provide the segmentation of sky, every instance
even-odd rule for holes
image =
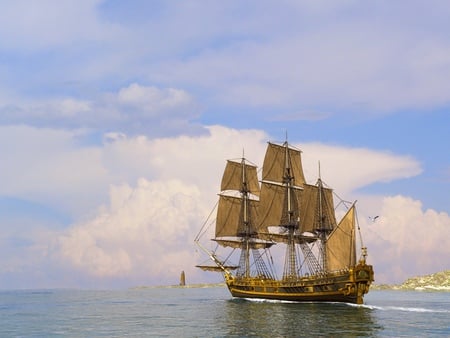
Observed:
[[[450,269],[450,21],[450,3],[446,1],[385,1],[367,2],[348,0],[213,1],[21,0],[0,3],[0,252],[0,289],[77,288],[127,288],[132,286],[178,284],[181,270],[185,270],[187,283],[218,282],[222,277],[193,267],[207,259],[192,242],[215,204],[226,159],[245,157],[261,167],[267,142],[288,142],[301,149],[307,183],[317,181],[319,160],[322,179],[343,199],[357,202],[359,222],[370,263],[374,265],[376,283],[399,283],[410,277]]]

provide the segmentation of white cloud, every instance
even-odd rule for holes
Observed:
[[[120,3],[109,3],[93,0],[89,1],[40,2],[20,1],[1,4],[0,17],[0,36],[6,51],[28,50],[25,56],[32,55],[34,64],[43,70],[49,82],[43,84],[42,72],[31,67],[23,71],[24,63],[7,63],[0,71],[8,80],[5,89],[23,87],[25,82],[36,88],[71,81],[80,82],[82,87],[89,81],[89,89],[83,88],[83,92],[114,87],[130,79],[146,79],[148,83],[164,84],[174,88],[195,88],[206,93],[204,99],[246,107],[274,105],[288,109],[336,110],[379,114],[414,107],[432,107],[448,104],[449,98],[447,90],[450,70],[448,38],[443,32],[448,31],[448,3],[434,3],[432,11],[417,2],[406,8],[385,3],[368,7],[354,1],[344,1],[332,5],[285,1],[282,7],[266,2],[260,6],[244,5],[238,2],[203,4],[164,4],[164,10],[155,15],[141,14],[154,12],[151,4],[141,4],[137,10]],[[130,11],[140,14],[138,24],[127,15]],[[50,49],[54,58],[43,56],[38,52]],[[418,18],[424,24],[416,26]],[[28,81],[22,81],[25,72]],[[21,51],[19,61],[25,55]]]
[[[194,234],[204,212],[199,191],[196,186],[173,180],[156,182],[140,179],[135,188],[128,185],[115,186],[111,188],[109,205],[103,208],[97,217],[84,223],[77,224],[60,238],[61,255],[79,269],[98,277],[115,277],[129,275],[132,280],[137,278],[140,282],[160,280],[169,283],[183,269],[190,269],[194,264],[192,255],[185,255],[192,243]]]
[[[177,134],[182,133],[200,133],[205,131],[202,127],[192,122],[198,116],[200,108],[191,95],[184,90],[173,88],[166,88],[162,89],[152,86],[145,86],[134,83],[120,89],[115,93],[105,93],[92,101],[70,98],[54,99],[20,103],[4,103],[0,110],[1,114],[0,124],[23,124],[33,126],[52,128],[57,127],[76,129],[87,128],[103,131],[120,131],[130,134],[144,134],[152,136]]]
[[[131,137],[118,133],[107,134],[102,145],[88,146],[77,143],[79,133],[27,127],[1,127],[0,155],[9,160],[1,162],[2,175],[0,184],[1,194],[43,204],[49,208],[70,213],[76,221],[66,230],[56,230],[55,226],[46,230],[39,230],[40,235],[28,237],[26,221],[17,233],[2,232],[4,238],[11,238],[10,250],[17,237],[28,248],[16,257],[17,266],[30,267],[25,263],[32,252],[39,252],[32,262],[57,270],[64,266],[66,276],[76,270],[81,284],[94,280],[110,286],[126,280],[127,285],[177,283],[179,272],[185,270],[191,282],[212,278],[192,267],[203,260],[195,251],[193,240],[216,201],[221,176],[226,159],[239,158],[244,150],[247,158],[256,164],[262,163],[268,135],[258,130],[238,130],[217,126],[208,127],[210,133],[200,136],[185,136],[150,139],[144,136]],[[309,182],[314,182],[317,175],[317,159],[321,161],[322,178],[342,197],[358,197],[361,221],[370,258],[374,262],[378,281],[401,280],[412,275],[446,267],[434,257],[447,257],[445,239],[450,228],[448,215],[431,210],[422,211],[420,202],[406,197],[358,196],[357,190],[369,184],[408,177],[420,174],[420,166],[414,159],[378,151],[310,143],[301,145],[305,173]],[[381,215],[376,223],[368,224],[368,216]]]
[[[161,89],[151,86],[147,87],[134,83],[127,87],[120,89],[117,96],[117,102],[128,107],[132,107],[138,111],[141,118],[145,119],[147,117],[163,117],[168,113],[172,115],[171,118],[177,119],[176,114],[181,116],[185,115],[188,119],[192,113],[192,109],[195,103],[192,97],[186,92],[182,90],[173,88]]]
[[[31,50],[35,48],[47,48],[62,45],[67,45],[84,40],[93,41],[100,40],[104,40],[120,33],[117,27],[100,21],[96,12],[97,6],[102,2],[101,0],[65,1],[57,1],[45,0],[37,2],[28,0],[19,0],[12,2],[6,2],[1,4],[0,16],[0,36],[3,42],[2,47],[8,47],[12,49],[27,50]]]
[[[72,215],[76,215],[92,208],[92,204],[99,203],[105,195],[102,188],[107,185],[110,179],[107,170],[101,163],[101,149],[94,146],[79,147],[78,138],[83,135],[83,131],[70,131],[46,129],[40,129],[24,126],[11,126],[9,127],[0,127],[0,155],[3,160],[0,163],[0,194],[19,198],[57,208]]]
[[[75,224],[60,237],[60,244],[55,256],[70,264],[82,273],[98,278],[121,278],[126,275],[129,283],[141,284],[176,283],[181,270],[185,270],[191,281],[196,278],[200,281],[199,272],[194,270],[194,265],[198,262],[198,258],[194,253],[193,239],[213,205],[220,183],[220,176],[226,159],[241,156],[244,145],[246,150],[262,154],[266,137],[261,131],[239,131],[216,126],[210,128],[211,135],[192,137],[184,136],[151,140],[143,136],[128,138],[123,135],[110,135],[109,142],[104,146],[103,161],[112,177],[121,177],[125,182],[138,181],[136,186],[127,183],[110,185],[109,199],[93,218]]]
[[[349,148],[338,146],[327,145],[316,143],[310,143],[299,146],[303,152],[303,158],[305,173],[309,180],[314,183],[318,176],[318,166],[320,161],[322,179],[329,185],[341,194],[347,195],[362,187],[378,182],[388,182],[395,180],[409,178],[420,174],[422,170],[420,164],[414,159],[408,156],[401,156],[386,152],[362,148]]]
[[[375,267],[375,277],[377,283],[399,283],[412,276],[421,275],[449,269],[450,253],[450,215],[430,209],[424,211],[420,201],[399,195],[383,198],[379,217],[374,223],[364,224],[365,243],[369,249],[369,258]]]
[[[60,111],[62,116],[73,117],[75,117],[78,112],[78,114],[80,113],[91,112],[91,108],[89,103],[85,101],[70,99],[64,99],[59,103],[60,105],[61,106],[55,109],[56,111]]]
[[[2,51],[0,97],[0,193],[33,201],[69,213],[87,228],[100,221],[88,212],[101,204],[117,206],[118,197],[107,201],[109,184],[115,189],[124,183],[132,192],[141,188],[133,186],[141,178],[155,184],[171,180],[194,186],[211,201],[217,191],[224,159],[241,156],[242,152],[257,164],[261,164],[267,135],[258,130],[240,131],[215,126],[208,129],[195,122],[201,111],[200,103],[215,112],[214,103],[220,102],[221,112],[229,104],[242,114],[250,114],[248,107],[264,107],[258,114],[273,110],[301,113],[281,116],[281,119],[327,117],[315,112],[377,114],[410,108],[434,107],[449,103],[448,82],[450,71],[448,40],[448,3],[435,3],[431,12],[428,5],[413,3],[407,7],[386,2],[368,7],[352,0],[337,3],[284,1],[282,7],[265,0],[257,6],[237,2],[195,3],[165,3],[155,13],[151,4],[143,3],[138,7],[126,7],[123,2],[83,1],[20,1],[0,3],[0,34]],[[413,158],[379,151],[304,143],[305,172],[311,183],[317,176],[317,161],[321,160],[323,179],[345,197],[365,185],[413,177],[421,172],[420,164]],[[132,269],[134,257],[126,252],[111,252],[101,247],[100,251],[90,250],[94,258],[108,266],[108,258],[120,261],[117,272]],[[104,134],[103,142],[90,140],[92,129],[97,137]],[[377,210],[382,202],[370,200],[370,210]],[[90,222],[80,222],[82,217],[92,218]],[[93,241],[98,235],[87,233]]]
[[[311,6],[290,4],[289,10],[280,10],[270,18],[255,10],[244,16],[244,21],[222,22],[225,27],[240,25],[247,34],[237,38],[231,39],[215,48],[198,48],[198,53],[187,58],[172,57],[150,66],[148,72],[150,77],[161,82],[200,86],[213,95],[209,98],[223,104],[263,107],[269,106],[314,109],[337,109],[354,113],[367,112],[382,114],[412,107],[432,107],[447,104],[450,98],[446,89],[450,72],[448,38],[432,29],[431,25],[424,29],[411,24],[419,18],[423,23],[436,20],[420,11],[420,6],[412,6],[407,10],[389,7],[392,12],[387,12],[385,6],[373,6],[370,11],[355,2],[335,6],[331,12],[325,5],[319,11]],[[447,26],[441,17],[433,24]],[[273,7],[267,12],[278,11]],[[327,25],[319,24],[327,21]]]
[[[127,182],[143,174],[144,168],[152,174],[139,180],[136,186],[127,183],[111,185],[109,199],[93,218],[75,224],[61,236],[59,254],[68,262],[85,274],[96,277],[120,278],[124,276],[136,284],[176,283],[180,270],[185,270],[192,281],[210,278],[192,267],[202,259],[194,256],[193,240],[215,202],[225,159],[239,157],[245,145],[246,157],[261,164],[265,147],[266,135],[257,131],[241,131],[215,126],[210,128],[210,136],[169,138],[152,140],[142,137],[130,138],[118,137],[104,148],[110,170],[124,170],[120,176],[125,177],[126,168],[119,169],[121,163],[127,163],[130,169],[134,160],[137,172],[127,178]],[[418,164],[411,159],[373,151],[311,144],[305,144],[302,149],[307,153],[319,152],[324,162],[332,168],[331,178],[345,193],[354,194],[352,190],[374,182],[404,177],[419,172]],[[366,239],[371,257],[378,257],[379,248],[370,239]],[[348,161],[356,155],[359,161],[367,165],[348,166]],[[305,167],[315,167],[310,158],[306,157]],[[379,209],[380,202],[377,198],[373,203],[377,205],[374,209]],[[372,169],[372,163],[377,163],[377,170]],[[352,177],[357,183],[352,184]]]

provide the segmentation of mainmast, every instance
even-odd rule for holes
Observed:
[[[317,230],[319,235],[319,237],[321,244],[319,248],[320,253],[319,257],[321,264],[322,271],[327,271],[327,264],[326,241],[328,232],[324,222],[325,220],[323,209],[323,185],[322,181],[320,177],[320,163],[319,166],[319,177],[317,182],[319,206],[318,205],[319,222],[319,226]]]
[[[285,262],[283,273],[283,279],[287,280],[296,279],[299,275],[299,260],[296,245],[301,240],[300,231],[300,208],[301,194],[305,183],[301,161],[301,152],[289,146],[287,141],[280,145],[269,142],[265,157],[262,172],[262,180],[260,204],[260,226],[264,227],[275,226],[280,228],[279,234],[271,236],[278,242],[282,242],[286,244]]]
[[[295,232],[298,228],[298,219],[295,219],[294,214],[294,207],[296,208],[299,206],[294,206],[292,202],[295,195],[293,191],[293,181],[294,177],[292,176],[288,142],[286,141],[283,145],[285,148],[284,157],[285,155],[285,168],[284,172],[283,181],[286,190],[287,212],[287,222],[283,225],[287,228],[288,234],[287,250],[286,254],[284,271],[283,275],[283,279],[288,279],[297,277],[297,259],[295,241],[294,236]]]
[[[335,227],[336,225],[333,208],[334,208],[330,189],[326,189],[321,178],[320,161],[318,165],[319,176],[316,184],[317,190],[317,206],[318,220],[316,229],[320,241],[319,252],[319,258],[321,265],[321,270],[324,272],[328,271],[328,258],[327,247],[326,243],[329,235]]]

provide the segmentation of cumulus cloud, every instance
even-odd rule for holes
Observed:
[[[161,182],[154,182],[144,179],[140,179],[134,188],[126,184],[121,186],[112,186],[110,193],[110,202],[99,213],[94,219],[76,225],[60,238],[60,248],[62,256],[67,259],[77,268],[98,277],[114,277],[128,275],[133,279],[139,278],[144,282],[143,278],[170,282],[183,269],[191,268],[194,264],[192,255],[185,255],[186,248],[192,243],[194,233],[204,212],[201,206],[198,189],[193,185],[189,185],[177,180]]]
[[[438,212],[432,209],[424,210],[421,202],[405,196],[397,195],[383,198],[379,218],[374,222],[364,224],[365,243],[369,248],[369,259],[375,265],[376,283],[399,283],[412,276],[426,274],[449,269],[450,225],[450,216],[444,212]]]
[[[300,146],[303,151],[304,167],[306,175],[313,182],[318,177],[319,163],[320,162],[322,179],[335,189],[345,195],[353,193],[358,189],[367,186],[376,182],[389,182],[393,180],[408,178],[418,175],[422,172],[421,166],[419,162],[410,156],[401,156],[386,152],[373,150],[365,148],[348,148],[340,146],[335,146],[316,143],[308,143]]]
[[[148,191],[146,187],[174,181],[183,189],[194,187],[210,200],[201,202],[209,206],[218,187],[224,159],[244,155],[257,164],[261,164],[267,135],[259,130],[235,130],[216,126],[208,128],[196,123],[204,104],[210,110],[218,102],[223,112],[230,106],[241,114],[251,114],[258,109],[259,119],[268,111],[288,112],[270,120],[324,119],[345,112],[383,114],[412,107],[416,110],[448,104],[449,55],[448,40],[448,3],[435,3],[432,11],[418,2],[407,7],[388,4],[368,6],[351,0],[327,4],[314,1],[285,1],[282,7],[263,0],[258,6],[234,1],[209,3],[163,3],[155,15],[152,2],[124,8],[124,3],[93,0],[60,2],[20,0],[0,3],[0,49],[6,57],[0,62],[0,173],[0,191],[2,195],[38,203],[70,215],[76,222],[64,236],[64,257],[81,271],[87,258],[79,255],[79,240],[85,236],[91,259],[98,263],[87,266],[86,274],[111,276],[133,271],[137,255],[129,250],[131,239],[122,245],[110,237],[101,240],[119,246],[123,251],[114,251],[99,244],[98,223],[120,219],[118,201],[126,201],[129,207],[138,201],[127,195],[126,191]],[[315,182],[320,159],[323,180],[345,197],[370,184],[408,178],[421,173],[421,164],[412,157],[367,149],[308,143],[298,145],[304,152],[305,172],[309,182]],[[367,197],[371,212],[380,210],[382,202],[378,196]],[[101,212],[94,209],[101,204],[106,205]],[[170,198],[162,193],[161,200],[169,202]],[[117,271],[111,268],[112,261],[117,261]],[[188,246],[174,255],[189,252]],[[163,258],[173,257],[167,251]]]
[[[245,156],[257,165],[262,163],[268,135],[258,130],[239,130],[210,125],[207,135],[183,136],[152,139],[144,136],[128,136],[122,133],[106,133],[102,144],[88,145],[78,141],[82,131],[73,132],[18,126],[1,128],[0,153],[9,161],[2,161],[1,194],[43,204],[59,212],[70,212],[75,222],[65,229],[54,225],[36,236],[27,236],[27,219],[15,234],[3,232],[4,238],[11,238],[7,249],[18,240],[25,246],[15,261],[27,261],[31,252],[39,252],[32,261],[37,265],[42,264],[48,272],[64,269],[63,275],[67,276],[75,270],[83,285],[90,281],[102,282],[104,286],[121,285],[176,283],[181,270],[186,270],[190,281],[201,281],[210,277],[192,267],[203,260],[195,250],[193,240],[216,201],[225,160]],[[410,273],[428,271],[443,266],[432,262],[434,256],[446,256],[441,241],[448,228],[448,215],[431,210],[422,211],[420,202],[402,196],[392,197],[371,196],[361,199],[359,206],[366,245],[378,272],[377,281],[406,278]],[[420,174],[420,164],[410,157],[366,149],[327,145],[316,143],[297,144],[303,151],[303,162],[308,182],[314,183],[317,176],[317,162],[320,158],[322,177],[340,196],[354,198],[360,188],[373,183],[399,179]],[[380,214],[376,223],[368,224],[367,215]],[[396,257],[395,270],[388,257]],[[414,266],[407,257],[413,257],[418,265]],[[13,150],[6,144],[15,144]]]
[[[225,159],[240,156],[244,144],[247,157],[261,164],[267,135],[258,131],[240,131],[212,125],[209,136],[168,138],[152,140],[142,137],[127,138],[123,135],[111,135],[111,142],[105,146],[104,155],[108,160],[108,167],[121,171],[120,164],[133,162],[140,163],[136,168],[147,168],[151,178],[138,178],[136,184],[114,184],[110,186],[109,200],[97,211],[97,215],[72,225],[60,238],[58,256],[79,271],[94,278],[120,278],[125,276],[134,283],[176,283],[181,270],[185,270],[191,280],[202,281],[206,276],[192,267],[203,259],[196,254],[192,241],[215,203]],[[311,144],[307,144],[302,147],[306,153],[319,150],[321,159],[332,166],[331,181],[339,182],[338,186],[348,193],[367,184],[388,179],[396,179],[418,172],[418,164],[411,159],[373,151]],[[368,166],[348,167],[347,162],[356,154],[361,162],[369,162]],[[376,257],[379,250],[375,245],[369,245],[371,257]],[[305,157],[305,167],[315,167],[310,158]],[[371,162],[378,163],[378,171],[372,172]],[[136,171],[134,177],[145,177],[145,173]],[[357,184],[351,184],[351,177],[356,178]],[[399,207],[399,215],[404,214]],[[131,176],[125,180],[130,183]],[[340,155],[335,157],[335,151]]]
[[[181,270],[185,270],[189,277],[200,281],[199,272],[194,270],[195,260],[199,258],[194,253],[193,239],[210,210],[215,203],[214,198],[219,189],[221,172],[226,158],[239,157],[245,144],[247,152],[263,153],[266,135],[259,131],[241,131],[215,126],[209,128],[210,134],[196,137],[182,136],[175,138],[149,139],[143,136],[129,138],[124,135],[108,134],[108,142],[104,145],[103,163],[108,167],[112,177],[122,177],[126,183],[137,179],[137,185],[127,183],[110,185],[109,201],[104,204],[93,217],[73,225],[61,235],[54,255],[85,274],[98,278],[120,278],[127,275],[129,282],[142,283],[175,283]]]

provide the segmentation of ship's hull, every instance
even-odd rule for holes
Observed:
[[[289,280],[281,280],[265,279],[254,277],[236,277],[229,275],[224,276],[226,283],[233,297],[278,300],[301,302],[310,302],[314,301],[323,302],[343,302],[359,304],[363,304],[363,296],[369,291],[369,287],[373,279],[373,271],[372,266],[364,264],[355,267],[346,271],[336,272],[307,277],[303,277]]]

